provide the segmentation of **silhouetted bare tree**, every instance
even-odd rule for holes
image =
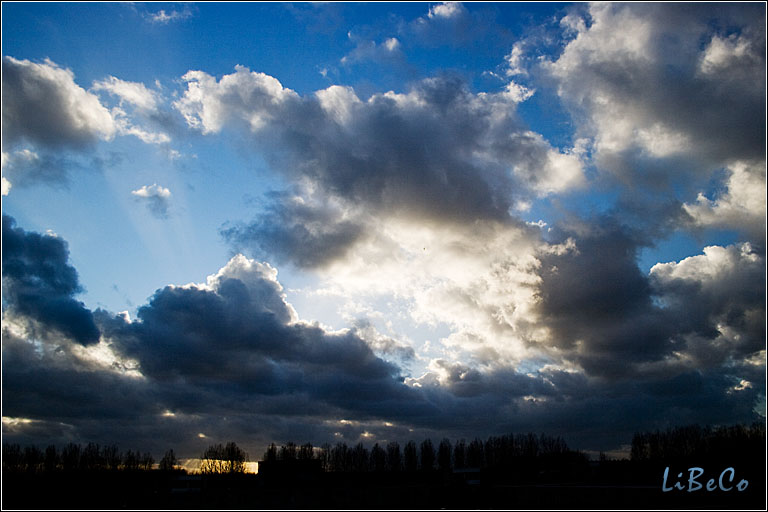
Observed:
[[[100,448],[98,444],[89,442],[83,450],[80,457],[80,468],[87,471],[92,471],[102,469],[104,468],[104,464]]]
[[[176,465],[178,464],[178,460],[175,454],[173,449],[168,449],[170,450],[166,451],[159,464],[159,469],[163,471],[170,471],[174,470]]]
[[[466,460],[465,460],[467,467],[476,468],[482,467],[484,463],[484,448],[483,443],[480,439],[475,439],[468,445],[466,452]]]
[[[369,455],[368,451],[364,446],[362,442],[359,442],[352,451],[352,471],[359,472],[364,472],[368,471],[369,467]]]
[[[79,444],[72,443],[68,443],[62,451],[61,458],[62,466],[64,471],[72,471],[80,467],[80,460],[81,448]]]
[[[287,442],[285,445],[281,446],[278,456],[279,460],[295,460],[297,455],[296,444],[292,442]]]
[[[386,453],[384,449],[380,447],[378,443],[375,443],[371,450],[370,459],[371,457],[370,463],[371,469],[376,472],[382,472],[386,470]]]
[[[15,444],[3,443],[2,462],[3,471],[15,472],[23,470],[24,460],[23,452],[19,444]]]
[[[122,456],[117,446],[115,445],[111,445],[107,446],[104,446],[102,450],[102,459],[107,468],[111,470],[118,470],[121,464],[122,460]]]
[[[342,442],[340,442],[335,445],[331,451],[331,456],[330,458],[332,471],[340,471],[345,472],[351,470],[351,460],[350,451],[346,444]]]
[[[141,457],[139,464],[140,469],[147,471],[151,470],[153,466],[154,462],[154,458],[152,456],[149,452],[145,452]]]
[[[466,443],[463,438],[454,445],[453,454],[454,468],[458,469],[462,469],[466,467]]]
[[[405,471],[411,472],[415,472],[418,467],[418,458],[416,445],[413,441],[409,441],[405,446],[403,451],[404,467]]]
[[[127,471],[138,471],[140,464],[140,457],[139,452],[133,452],[132,450],[128,450],[123,457],[123,469]]]
[[[434,469],[435,457],[435,450],[432,441],[429,439],[425,439],[420,446],[420,467],[422,471],[431,471]]]
[[[29,473],[37,473],[42,471],[44,456],[42,451],[38,447],[31,445],[24,448],[24,460],[25,470]]]
[[[277,447],[275,443],[271,443],[265,452],[263,456],[263,460],[269,462],[273,462],[277,460],[278,456],[278,451]]]
[[[244,473],[246,468],[246,463],[249,459],[248,454],[243,450],[234,442],[230,441],[224,448],[225,469],[227,473]]]
[[[298,460],[310,460],[314,458],[314,451],[313,447],[311,443],[307,442],[300,447],[298,454]]]
[[[331,469],[330,465],[331,455],[331,447],[329,443],[324,443],[321,448],[318,455],[323,471],[330,471]]]
[[[56,445],[49,445],[46,449],[45,453],[45,457],[44,466],[46,472],[51,472],[55,471],[59,468],[60,460],[57,450]]]
[[[210,445],[204,452],[201,457],[200,470],[202,474],[221,474],[225,473],[224,448],[220,443],[215,445]]]
[[[452,452],[450,439],[444,438],[440,443],[438,449],[437,458],[438,468],[443,472],[449,472],[451,469],[451,452]]]
[[[401,450],[399,445],[396,441],[388,442],[387,449],[387,470],[395,472],[400,471],[402,467],[402,457]]]

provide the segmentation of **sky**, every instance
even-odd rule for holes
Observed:
[[[634,432],[691,424],[726,425],[766,420],[766,12],[764,3],[145,3],[4,3],[2,9],[2,440],[43,445],[90,441],[195,458],[210,444],[234,440],[257,460],[268,443],[383,443],[535,432],[562,436],[572,448],[623,454]]]

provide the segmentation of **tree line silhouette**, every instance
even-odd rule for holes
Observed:
[[[491,436],[484,441],[478,438],[468,442],[463,439],[453,442],[444,437],[437,445],[429,438],[418,444],[411,439],[402,447],[396,440],[385,445],[376,443],[369,449],[361,442],[351,446],[343,442],[316,447],[309,443],[298,445],[290,441],[278,447],[275,443],[269,445],[261,458],[267,465],[292,461],[311,461],[324,472],[364,473],[369,472],[447,472],[467,470],[499,470],[546,465],[550,463],[583,463],[588,459],[584,453],[570,449],[562,438],[529,433]],[[752,458],[765,452],[766,426],[762,423],[716,427],[692,425],[633,434],[630,457],[631,462],[667,461],[698,457],[713,460]],[[3,443],[2,466],[4,471],[34,473],[101,471],[147,471],[153,469],[155,460],[150,453],[130,450],[122,453],[116,445],[80,444],[70,443],[60,449],[51,444],[43,450],[33,445],[22,447],[18,444]],[[234,442],[210,445],[200,456],[200,471],[204,474],[229,474],[245,472],[249,455]],[[156,467],[163,471],[178,470],[179,461],[172,449],[168,449]]]
[[[4,471],[15,472],[38,473],[98,471],[147,471],[153,469],[155,460],[150,453],[130,450],[122,453],[116,445],[101,446],[96,443],[88,443],[84,448],[81,444],[69,443],[60,450],[54,445],[48,445],[44,451],[33,445],[24,446],[23,450],[19,444],[4,443],[2,453],[2,466]],[[163,470],[172,470],[178,462],[173,450],[166,451],[158,467]]]
[[[501,469],[534,460],[586,460],[586,455],[569,449],[563,438],[529,433],[513,435],[491,436],[486,441],[476,438],[468,443],[463,439],[453,443],[447,438],[442,439],[436,446],[431,439],[425,439],[419,444],[411,440],[402,447],[395,440],[384,445],[376,443],[368,450],[361,441],[352,447],[341,441],[333,445],[326,443],[317,449],[310,443],[299,445],[289,442],[279,447],[272,442],[263,455],[263,461],[269,464],[282,461],[298,461],[317,460],[321,469],[327,472],[417,472],[466,470],[471,469]]]
[[[633,436],[630,455],[632,461],[668,461],[685,459],[696,457],[712,460],[732,460],[750,458],[765,454],[766,426],[762,423],[754,423],[750,426],[740,425],[714,427],[694,425],[670,428],[664,431],[644,432],[637,433]]]

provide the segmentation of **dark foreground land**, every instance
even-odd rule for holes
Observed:
[[[500,472],[468,470],[450,473],[431,472],[356,473],[284,471],[260,474],[210,475],[189,475],[157,471],[125,472],[85,472],[34,474],[3,472],[2,509],[349,509],[354,508],[373,509],[402,508],[431,509],[766,509],[764,454],[756,454],[756,464],[734,466],[735,477],[732,483],[727,473],[723,481],[725,487],[734,487],[729,491],[706,491],[707,480],[714,478],[716,487],[721,472],[728,466],[701,463],[705,473],[696,480],[704,485],[700,490],[688,492],[688,461],[685,467],[671,463],[668,487],[674,485],[678,473],[684,472],[681,484],[686,490],[661,491],[665,465],[620,461],[608,461],[588,463],[559,472]],[[750,482],[744,491],[738,491],[735,486],[742,478]]]

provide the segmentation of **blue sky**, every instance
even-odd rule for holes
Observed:
[[[3,235],[14,242],[3,250],[4,435],[35,442],[71,437],[106,438],[113,410],[83,410],[77,403],[33,407],[28,402],[46,391],[25,383],[55,374],[74,389],[102,382],[105,402],[116,392],[137,402],[144,428],[111,430],[121,440],[173,445],[191,453],[216,436],[240,438],[254,450],[287,434],[301,440],[385,441],[404,437],[487,435],[504,429],[558,432],[582,448],[620,451],[633,430],[683,423],[731,423],[765,417],[765,8],[760,4],[407,3],[3,3]],[[608,406],[616,413],[599,426],[588,418]],[[690,382],[676,397],[655,391],[675,388]],[[252,413],[220,404],[240,402]],[[271,332],[275,345],[258,337]]]

